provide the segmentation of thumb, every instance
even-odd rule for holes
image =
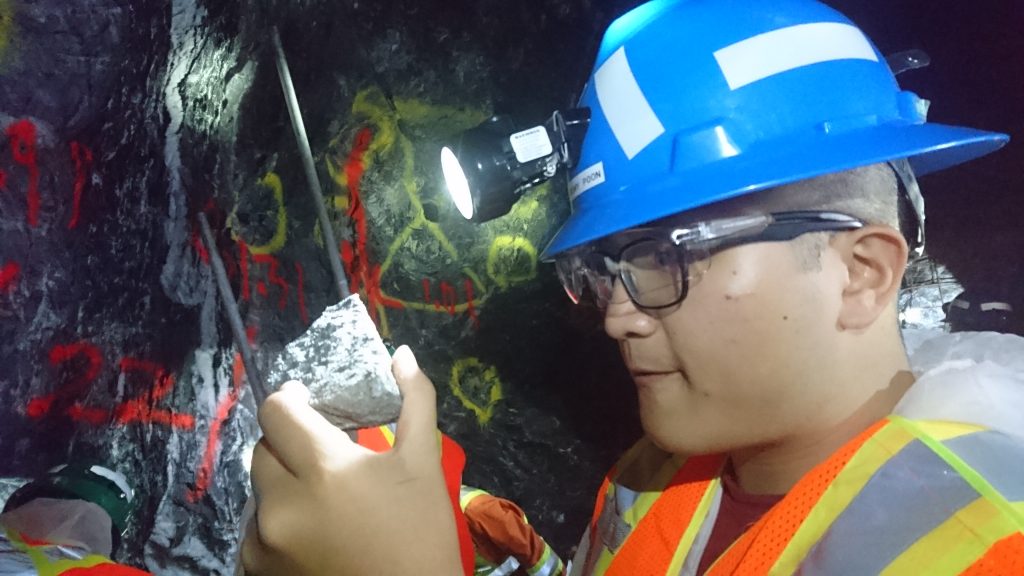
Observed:
[[[436,464],[439,457],[437,434],[436,392],[432,383],[420,368],[410,348],[404,345],[396,350],[392,360],[392,370],[402,395],[402,404],[396,434],[395,449],[408,450],[417,455],[428,457],[432,464]]]

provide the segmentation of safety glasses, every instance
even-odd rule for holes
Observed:
[[[710,266],[710,256],[719,251],[746,243],[788,241],[807,233],[844,231],[862,228],[865,224],[857,218],[841,213],[813,211],[789,211],[704,221],[681,227],[663,227],[636,228],[618,236],[625,242],[616,254],[607,253],[594,244],[571,250],[556,260],[558,276],[568,296],[577,304],[590,291],[597,306],[603,310],[610,301],[616,278],[620,279],[634,305],[643,309],[662,309],[678,305]]]

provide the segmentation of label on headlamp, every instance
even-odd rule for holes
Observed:
[[[538,126],[510,135],[510,142],[515,153],[517,161],[521,163],[529,162],[552,154],[553,150],[552,143],[544,126]]]
[[[605,182],[605,178],[603,162],[600,162],[582,171],[573,178],[571,180],[569,184],[569,199],[571,201],[588,190]]]

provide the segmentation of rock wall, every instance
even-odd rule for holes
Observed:
[[[248,488],[245,451],[256,441],[255,409],[224,321],[194,215],[209,214],[259,361],[264,365],[335,300],[324,245],[277,80],[270,39],[274,26],[281,32],[349,282],[362,296],[384,338],[411,346],[439,390],[441,427],[464,446],[469,458],[465,481],[517,500],[558,551],[567,555],[586,522],[600,475],[618,452],[639,434],[631,386],[594,310],[570,305],[538,254],[568,211],[562,179],[533,190],[505,217],[478,227],[464,222],[443,194],[436,158],[443,140],[497,112],[510,113],[523,128],[544,121],[553,109],[571,104],[589,69],[599,33],[611,18],[637,3],[629,1],[556,0],[455,2],[327,0],[257,1],[0,0],[0,477],[29,477],[70,458],[95,460],[124,470],[138,489],[138,509],[119,559],[164,574],[230,574],[233,563],[235,528]],[[957,12],[917,21],[909,1],[874,12],[853,0],[835,4],[863,22],[885,51],[917,46],[942,53],[965,37],[986,40],[977,57],[1002,71],[1024,51],[1009,21]],[[973,219],[970,230],[1019,246],[1020,203],[1003,199],[1020,190],[1020,152],[1013,148],[992,163],[962,170],[958,178],[1002,186],[988,210],[1001,209],[995,230]],[[935,66],[940,80],[956,83],[958,98],[982,101],[1005,113],[975,118],[977,126],[1023,133],[1022,89],[968,70]],[[958,253],[950,223],[965,204],[940,188],[930,237],[965,284],[988,273]],[[971,122],[960,111],[935,105],[938,117]],[[929,73],[916,71],[904,83],[918,82]]]

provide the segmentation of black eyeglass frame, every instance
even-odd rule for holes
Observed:
[[[694,262],[709,258],[716,253],[729,248],[752,243],[789,241],[807,233],[848,231],[862,228],[866,224],[858,218],[838,212],[820,211],[785,211],[698,222],[687,226],[660,226],[634,229],[628,233],[638,238],[623,245],[614,257],[593,245],[571,251],[561,258],[556,259],[556,266],[560,280],[570,299],[577,303],[581,300],[584,285],[592,291],[599,309],[607,306],[607,297],[603,304],[596,283],[598,277],[611,277],[584,265],[589,258],[600,257],[606,262],[616,262],[618,270],[611,275],[618,276],[631,300],[641,310],[659,310],[676,306],[687,297],[691,281],[687,253],[700,252],[702,257]],[[681,276],[679,293],[675,299],[665,304],[651,305],[641,304],[639,290],[631,276],[628,262],[623,266],[621,258],[627,251],[643,243],[664,241],[665,236],[677,250],[677,263]]]

